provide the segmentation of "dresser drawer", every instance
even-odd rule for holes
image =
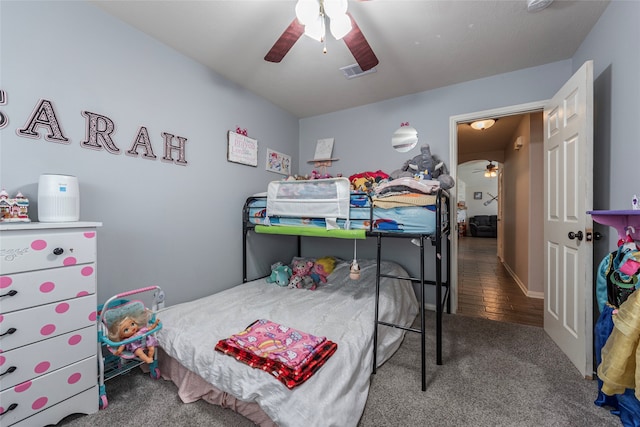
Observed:
[[[95,399],[98,394],[98,386],[96,385],[92,388],[84,391],[68,399],[35,414],[17,423],[12,425],[12,427],[23,427],[46,426],[59,423],[64,418],[70,414],[79,414],[77,413],[92,414],[98,412],[98,400]]]
[[[54,371],[68,365],[96,354],[97,338],[97,332],[95,327],[91,326],[78,331],[74,331],[60,336],[40,341],[31,345],[21,347],[0,354],[0,390],[4,390],[31,379]]]
[[[14,311],[30,307],[73,298],[84,295],[95,294],[96,286],[96,267],[94,263],[80,265],[4,275],[0,277],[0,314],[5,314]]]
[[[18,347],[90,326],[96,326],[96,299],[95,294],[70,300],[63,301],[0,315],[0,334],[6,334],[0,337],[0,353],[8,351]],[[12,333],[7,333],[12,329],[16,330]]]
[[[97,360],[95,355],[81,361],[37,378],[32,381],[27,381],[0,392],[0,400],[2,408],[5,412],[1,419],[3,426],[12,424],[63,401],[88,389],[95,389],[97,374]],[[96,392],[95,401],[97,406],[99,397]]]
[[[91,228],[84,229],[60,230],[39,230],[3,231],[1,236],[2,240],[0,247],[0,270],[3,275],[20,272],[95,262],[96,258],[96,230]],[[0,281],[0,290],[6,284]]]

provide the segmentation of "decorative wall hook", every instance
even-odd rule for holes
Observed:
[[[244,129],[242,129],[238,126],[237,125],[235,132],[244,136],[248,136],[248,133],[246,128]]]
[[[410,126],[409,122],[402,122],[400,126],[401,127]]]

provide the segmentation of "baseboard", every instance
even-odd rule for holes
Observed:
[[[532,298],[544,299],[544,292],[539,292],[529,291],[516,274],[503,260],[502,263],[505,268],[509,273],[521,290],[525,296]]]

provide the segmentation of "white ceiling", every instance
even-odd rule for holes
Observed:
[[[100,8],[210,68],[230,80],[260,95],[300,118],[332,112],[467,81],[570,58],[607,6],[610,0],[569,1],[555,0],[547,9],[534,13],[527,12],[526,0],[443,1],[439,0],[391,0],[349,1],[349,9],[380,61],[376,72],[347,81],[339,68],[356,63],[344,43],[327,36],[327,54],[323,54],[321,43],[304,36],[299,39],[280,64],[265,62],[264,56],[294,18],[295,0],[206,0],[138,1],[91,1]]]

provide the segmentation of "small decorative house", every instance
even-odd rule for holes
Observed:
[[[28,215],[29,200],[21,193],[19,191],[14,198],[10,198],[7,192],[4,189],[0,191],[0,222],[30,222]]]

